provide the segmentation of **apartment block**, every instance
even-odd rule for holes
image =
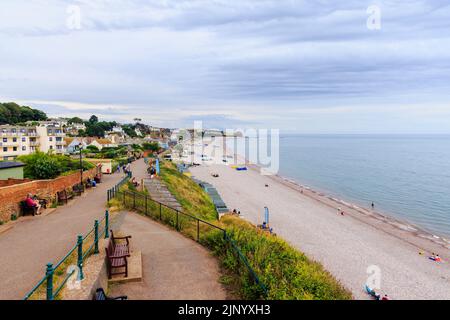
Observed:
[[[0,126],[0,160],[13,160],[19,156],[23,155],[27,155],[39,150],[47,153],[49,151],[57,154],[61,154],[65,153],[65,143],[64,138],[65,134],[62,127],[54,125],[44,124],[46,125],[32,126],[25,126],[3,125]]]

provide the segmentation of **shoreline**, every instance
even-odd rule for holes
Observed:
[[[228,164],[206,161],[198,167],[191,167],[190,171],[194,177],[214,185],[230,210],[235,208],[241,212],[241,218],[256,225],[262,223],[264,207],[270,208],[270,224],[276,234],[288,242],[311,259],[320,263],[339,281],[353,293],[355,299],[369,299],[363,287],[369,277],[368,268],[372,266],[379,267],[382,274],[381,291],[387,293],[394,299],[450,299],[450,253],[448,246],[419,228],[412,230],[414,226],[333,197],[280,175],[264,176],[259,173],[261,168],[246,161],[238,154],[231,160],[232,152],[227,151],[230,156]],[[439,254],[444,262],[439,263],[429,260],[432,252]],[[247,166],[248,171],[237,171],[232,168],[234,164]],[[337,213],[338,206],[345,211],[344,217]],[[220,177],[212,177],[217,173]]]
[[[336,211],[340,207],[345,207],[350,210],[354,210],[365,217],[369,217],[385,223],[395,228],[400,231],[412,233],[410,234],[421,239],[425,239],[435,244],[440,246],[445,250],[450,250],[450,236],[441,235],[434,232],[411,222],[406,219],[401,219],[396,217],[392,214],[369,209],[359,205],[349,200],[338,198],[331,195],[324,191],[321,191],[317,188],[302,183],[292,178],[278,174],[267,176],[270,177],[274,177],[287,186],[299,192],[303,189],[303,194],[335,209]],[[244,164],[253,170],[260,172],[262,167],[249,161],[246,157],[226,147],[226,154],[232,154],[235,162],[234,164]],[[447,258],[450,262],[450,253]],[[430,251],[431,253],[436,251]]]
[[[313,188],[313,187],[306,185],[287,177],[276,174],[278,175],[271,176],[287,186],[299,192],[303,189],[303,194],[335,209],[338,210],[339,206],[356,211],[365,217],[369,217],[390,225],[391,226],[401,231],[408,232],[417,237],[431,241],[436,244],[441,246],[445,249],[450,249],[450,240],[441,235],[437,235],[432,232],[427,230],[408,221],[397,218],[392,215],[379,212],[375,210],[371,210],[347,201],[343,199],[336,198],[330,195]],[[250,163],[248,166],[255,170],[260,170],[259,166]]]

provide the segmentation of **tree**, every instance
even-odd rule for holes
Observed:
[[[12,124],[23,123],[29,121],[39,121],[46,120],[47,116],[44,112],[25,106],[19,106],[18,104],[11,102],[7,103],[0,103],[0,124]]]
[[[86,132],[87,136],[92,137],[104,137],[105,133],[105,131],[102,127],[102,126],[97,123],[93,123],[95,124],[91,124],[86,127]]]
[[[89,123],[93,124],[98,122],[98,117],[94,115],[92,115],[89,120]]]
[[[68,124],[75,124],[73,123],[79,124],[83,124],[84,122],[81,118],[77,117],[72,117],[74,118],[70,118],[68,121]]]
[[[159,144],[156,142],[152,142],[150,143],[143,143],[142,146],[145,151],[149,151],[156,152],[160,149]]]

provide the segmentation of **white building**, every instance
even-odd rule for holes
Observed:
[[[4,125],[0,126],[0,159],[5,160],[13,160],[19,156],[31,154],[38,150],[45,152],[52,152],[58,154],[63,154],[65,151],[65,143],[64,138],[65,134],[61,126],[56,126],[53,124],[46,123],[38,126],[24,126]]]

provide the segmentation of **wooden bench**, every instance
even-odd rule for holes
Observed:
[[[26,201],[21,201],[20,206],[21,204],[22,213],[24,216],[28,213],[29,213],[33,216],[35,216],[37,214],[38,208],[35,206],[31,207],[27,205]]]
[[[108,274],[109,279],[112,279],[112,276],[115,275],[124,274],[125,278],[128,277],[128,262],[127,258],[130,257],[129,240],[132,236],[122,237],[114,237],[112,230],[111,231],[111,238],[109,242],[108,247],[105,248],[107,260]],[[124,271],[113,272],[113,269],[124,269]],[[126,243],[120,243],[116,240],[126,240]]]
[[[100,289],[97,289],[95,294],[93,300],[99,301],[116,300],[126,300],[129,298],[126,296],[112,297],[108,297],[105,292],[103,288],[98,288]]]
[[[57,195],[58,203],[65,202],[67,204],[69,200],[73,198],[73,195],[68,193],[66,190],[62,190],[64,191],[57,192]]]
[[[73,193],[78,196],[82,196],[81,195],[84,191],[84,190],[83,186],[79,184],[75,184],[72,188]]]
[[[114,234],[113,230],[110,230],[111,238],[112,241],[116,251],[117,252],[120,254],[129,254],[130,252],[130,246],[129,239],[133,238],[131,236],[119,237],[115,237]],[[121,242],[121,240],[125,240],[127,242],[125,243]]]

